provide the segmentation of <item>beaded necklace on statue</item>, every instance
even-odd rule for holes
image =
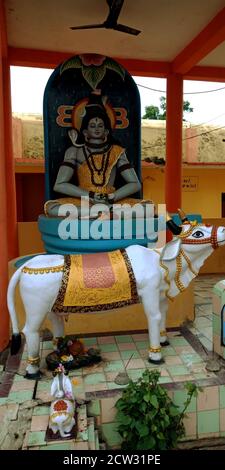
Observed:
[[[92,184],[96,186],[104,186],[106,181],[106,171],[108,166],[111,146],[109,146],[105,147],[105,151],[101,155],[100,151],[92,152],[91,151],[88,147],[84,146],[83,149],[86,162],[90,171]],[[95,159],[95,155],[98,155],[102,157],[101,160],[100,165],[101,166],[97,167]]]

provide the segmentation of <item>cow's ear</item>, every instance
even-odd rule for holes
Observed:
[[[171,261],[175,259],[178,255],[180,250],[181,241],[182,240],[178,238],[174,238],[174,239],[166,244],[163,249],[161,253],[160,259],[163,261]]]

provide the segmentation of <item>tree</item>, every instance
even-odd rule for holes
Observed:
[[[143,119],[159,119],[160,112],[158,107],[156,106],[150,105],[145,107],[145,116],[144,114]]]
[[[145,114],[142,119],[148,119],[165,120],[166,118],[166,99],[163,95],[160,98],[160,109],[156,106],[151,105],[145,107]],[[193,112],[193,108],[190,106],[190,102],[188,101],[183,101],[183,112]]]

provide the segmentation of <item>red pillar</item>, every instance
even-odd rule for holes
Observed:
[[[9,321],[6,303],[6,298],[8,278],[7,274],[8,272],[8,259],[7,236],[7,215],[6,192],[5,162],[6,149],[5,148],[5,137],[4,114],[3,95],[4,97],[3,67],[3,59],[5,52],[5,47],[2,35],[0,32],[0,209],[0,262],[0,352],[7,346],[9,338]],[[0,9],[0,28],[1,32],[3,23],[2,19],[3,7],[1,0]]]
[[[11,99],[10,72],[8,57],[7,35],[4,8],[4,2],[1,0],[1,19],[0,23],[3,47],[2,56],[2,66],[4,90],[3,96],[4,122],[5,159],[6,194],[7,200],[7,226],[8,248],[8,259],[15,258],[18,254],[17,222],[16,205],[16,200],[15,177],[13,152],[12,141],[12,122]]]
[[[165,181],[165,197],[167,209],[168,212],[175,212],[181,207],[182,185],[182,129],[183,107],[183,79],[181,75],[175,74],[170,74],[167,79],[167,95],[166,126],[166,158]]]
[[[13,161],[12,148],[11,118],[10,97],[9,67],[7,57],[7,42],[5,16],[3,0],[0,0],[0,352],[7,346],[9,339],[9,318],[6,301],[8,278],[8,262],[9,256],[14,257],[17,253],[16,213],[15,187]]]

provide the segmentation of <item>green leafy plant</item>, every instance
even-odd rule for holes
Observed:
[[[118,427],[118,431],[122,439],[122,450],[137,450],[150,449],[165,450],[175,448],[179,439],[185,435],[185,430],[183,422],[185,412],[191,401],[192,397],[197,395],[199,388],[194,384],[190,383],[184,384],[187,391],[187,397],[182,412],[172,401],[165,388],[158,384],[160,373],[157,369],[151,371],[146,369],[139,380],[136,382],[130,381],[126,389],[123,391],[122,396],[116,403]]]

